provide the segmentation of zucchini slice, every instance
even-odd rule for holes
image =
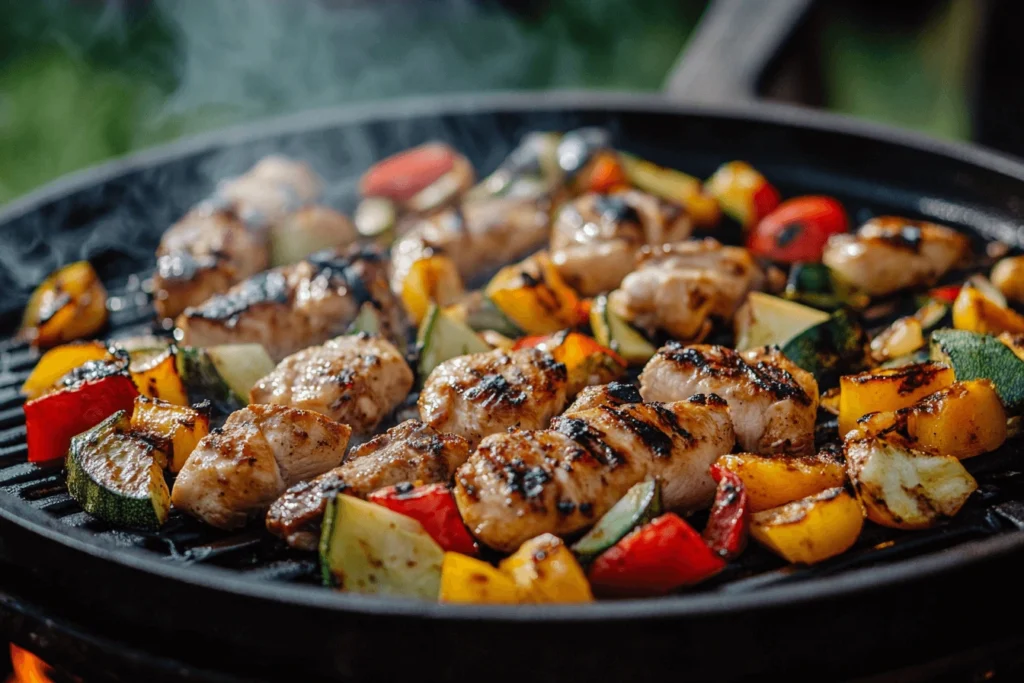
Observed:
[[[125,411],[119,411],[88,431],[73,438],[66,460],[68,493],[91,515],[118,526],[142,529],[157,529],[167,520],[170,506],[170,493],[161,467],[154,457],[154,447],[131,433],[129,417]]]
[[[460,302],[444,308],[444,314],[455,320],[463,323],[473,330],[479,332],[490,330],[514,339],[524,336],[524,332],[514,323],[487,297],[480,290],[474,290],[466,295]]]
[[[418,330],[416,342],[419,357],[418,374],[421,379],[426,379],[436,367],[445,361],[459,356],[490,351],[491,349],[471,328],[444,314],[435,304],[431,304]]]
[[[573,551],[583,564],[588,563],[613,546],[635,528],[662,514],[660,486],[657,480],[651,479],[635,485],[606,513],[590,531],[572,546]]]
[[[800,367],[814,375],[821,389],[829,388],[836,385],[841,374],[858,371],[863,365],[866,353],[866,337],[863,330],[852,314],[846,309],[840,309],[832,314],[826,321],[805,330],[786,343],[781,349],[784,355]]]
[[[381,334],[382,325],[381,314],[379,310],[373,302],[367,302],[362,304],[357,315],[347,330],[347,334],[352,334],[365,333],[373,335],[377,335]]]
[[[439,595],[444,552],[417,521],[378,505],[342,494],[327,503],[319,548],[322,573],[325,585],[338,586],[345,591],[436,600]]]
[[[828,320],[830,314],[808,306],[758,292],[751,292],[746,302],[735,317],[735,331],[737,350],[741,351],[773,345],[781,347],[805,331]]]
[[[182,347],[178,349],[177,359],[179,375],[184,382],[190,397],[196,397],[210,400],[217,412],[227,414],[247,405],[249,393],[253,385],[273,370],[275,365],[261,345],[257,344],[219,345],[208,348]]]
[[[942,329],[933,332],[931,338],[931,357],[952,367],[957,381],[968,381],[978,379],[987,379],[992,381],[1008,413],[1017,414],[1024,412],[1024,362],[1005,344],[994,336],[964,330]]]
[[[606,295],[600,295],[593,300],[590,311],[590,323],[594,336],[598,343],[617,352],[629,365],[643,365],[657,352],[656,348],[624,320],[610,309]]]

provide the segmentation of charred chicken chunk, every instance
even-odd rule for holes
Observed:
[[[871,296],[882,296],[907,288],[932,284],[953,267],[969,251],[969,243],[966,237],[947,227],[931,223],[884,215],[868,221],[854,235],[846,234],[833,235],[826,245],[822,260],[837,276],[857,289]]]
[[[383,418],[405,399],[412,387],[414,376],[401,352],[387,340],[365,334],[337,337],[320,346],[311,347],[285,358],[272,373],[260,380],[250,391],[250,403],[279,404],[314,411],[351,426],[356,435],[371,434]]]
[[[486,436],[517,426],[526,429],[542,428],[566,406],[567,372],[565,365],[556,361],[548,352],[533,348],[509,352],[500,350],[458,357],[440,364],[426,380],[418,401],[421,419],[436,430],[461,436],[474,446]]]
[[[814,429],[819,398],[817,384],[813,376],[791,362],[776,348],[763,348],[740,353],[726,347],[705,345],[686,346],[670,341],[648,362],[640,376],[641,394],[646,401],[677,401],[704,394],[716,394],[727,401],[738,443],[745,450],[753,453],[802,455],[814,453]]]
[[[380,314],[383,336],[392,339],[404,339],[404,322],[402,310],[387,285],[387,263],[380,251],[352,248],[342,252],[328,250],[316,253],[296,264],[273,269],[255,276],[233,287],[225,294],[212,298],[200,306],[186,310],[177,320],[182,342],[196,347],[230,343],[261,343],[276,362],[310,345],[319,344],[345,333],[364,305],[374,306]]]
[[[567,283],[583,295],[590,296],[615,289],[632,270],[637,252],[644,245],[658,246],[687,239],[692,231],[692,222],[681,207],[635,190],[626,190],[607,195],[590,193],[575,200],[561,209],[554,222],[551,241],[551,258]]]
[[[716,487],[708,472],[711,463],[733,448],[734,437],[725,402],[715,397],[702,397],[670,404],[628,404],[615,407],[604,405],[554,419],[551,430],[517,430],[487,437],[456,474],[455,498],[465,523],[479,540],[494,549],[510,552],[529,539],[546,532],[565,536],[591,526],[635,484],[648,477],[658,477],[663,483],[664,504],[674,509],[693,510],[710,504]]]
[[[319,535],[318,530],[327,500],[340,492],[363,498],[378,489],[407,482],[415,485],[449,482],[457,468],[467,460],[470,446],[461,437],[438,433],[418,420],[407,420],[353,450],[343,464],[312,480],[294,486],[272,505],[267,516],[267,529],[286,540],[291,546],[314,551]]]
[[[249,518],[266,510],[288,487],[316,476],[338,465],[344,454],[351,432],[350,428],[316,413],[281,406],[251,405],[230,415],[222,428],[214,430],[200,441],[177,476],[172,493],[172,502],[175,507],[213,526],[224,529],[233,529],[243,526]]]

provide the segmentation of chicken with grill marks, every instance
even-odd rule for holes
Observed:
[[[373,306],[380,315],[382,336],[404,343],[405,325],[403,309],[388,287],[386,258],[377,250],[355,246],[344,251],[327,250],[311,255],[297,264],[273,269],[255,276],[233,287],[227,292],[183,313],[177,321],[182,343],[196,346],[208,346],[231,343],[261,343],[275,362],[311,345],[318,344],[345,333],[364,305]]]
[[[767,347],[740,353],[726,347],[706,345],[685,346],[676,342],[669,342],[648,362],[640,376],[641,394],[645,401],[680,401],[699,394],[716,394],[727,401],[738,443],[746,451],[762,454],[808,455],[814,453],[814,430],[819,400],[818,388],[814,376],[789,361],[777,348]]]
[[[435,368],[425,382],[417,403],[421,419],[436,430],[461,436],[473,446],[485,437],[517,426],[527,430],[546,427],[550,419],[563,410],[567,399],[567,368],[547,352],[534,347],[508,352],[500,350],[463,356],[446,361]]]
[[[633,269],[636,253],[644,245],[658,246],[687,239],[692,231],[692,222],[682,207],[636,190],[627,190],[605,195],[591,193],[578,198],[560,210],[554,222],[551,240],[551,259],[566,282],[583,295],[592,296],[615,289]]]
[[[568,416],[574,413],[603,406],[616,407],[628,404],[639,403],[643,401],[638,389],[635,385],[621,382],[613,382],[603,385],[587,386],[576,397],[574,401],[562,415]]]
[[[267,267],[269,263],[269,234],[275,224],[315,199],[320,191],[320,181],[307,165],[280,157],[266,157],[242,176],[222,182],[213,197],[201,203],[165,232],[157,251],[157,271],[154,277],[154,305],[160,317],[174,317],[190,306],[198,304]]]
[[[868,221],[854,235],[846,234],[833,235],[826,245],[822,260],[836,275],[859,290],[871,296],[884,296],[911,287],[933,284],[967,254],[970,244],[965,236],[945,226],[891,216],[882,216]]]
[[[352,430],[317,413],[280,406],[251,405],[230,415],[223,426],[201,439],[177,476],[172,493],[172,502],[175,507],[213,526],[223,529],[234,529],[243,526],[249,518],[263,512],[291,486],[321,474],[340,464]]]
[[[497,550],[510,552],[529,539],[546,532],[564,536],[586,529],[610,509],[632,486],[650,476],[661,479],[665,504],[672,509],[689,510],[705,507],[713,500],[715,486],[708,468],[720,456],[731,451],[735,441],[725,402],[712,395],[672,404],[640,403],[590,408],[556,418],[547,430],[517,430],[487,437],[456,474],[455,498],[465,523],[480,541]]]
[[[401,352],[391,343],[379,337],[363,334],[337,337],[320,346],[311,347],[287,357],[268,375],[255,384],[250,393],[250,402],[285,405],[317,412],[350,426],[357,435],[371,434],[381,421],[404,400],[413,386],[414,376]]]
[[[343,464],[314,479],[291,488],[271,506],[266,519],[268,530],[285,539],[291,546],[314,551],[319,535],[318,530],[327,501],[339,492],[363,498],[378,489],[407,482],[414,485],[449,482],[457,468],[465,462],[469,454],[469,444],[456,435],[440,434],[418,420],[407,420],[353,450]]]
[[[661,330],[679,339],[694,339],[706,331],[712,316],[729,320],[750,291],[762,287],[763,273],[747,250],[739,247],[724,246],[712,238],[702,240],[644,247],[640,250],[635,270],[624,278],[620,287],[609,295],[609,305],[619,316],[648,331]]]

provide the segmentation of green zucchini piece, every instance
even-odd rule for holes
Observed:
[[[784,294],[784,298],[817,308],[830,311],[847,306],[858,309],[862,308],[869,303],[869,298],[854,291],[852,287],[840,280],[828,266],[820,263],[797,263],[791,268]]]
[[[593,300],[590,311],[590,325],[595,338],[599,344],[613,350],[631,365],[643,365],[658,351],[653,345],[624,320],[610,309],[606,295],[601,295]]]
[[[381,335],[382,323],[380,311],[374,303],[370,302],[365,302],[360,308],[359,312],[347,330],[347,334],[352,334],[365,333],[373,335]]]
[[[196,347],[178,347],[176,357],[177,369],[191,400],[204,399],[209,400],[214,413],[224,415],[230,414],[248,404],[248,396],[242,400],[235,394],[221,377],[204,349]]]
[[[950,365],[957,381],[968,381],[978,379],[987,379],[992,381],[1007,411],[1012,414],[1024,413],[1024,362],[1005,344],[995,337],[965,330],[941,329],[933,332],[931,338],[931,359]]]
[[[358,205],[354,215],[354,223],[359,234],[365,237],[377,238],[394,229],[397,222],[397,210],[395,204],[389,199],[377,197],[364,198]]]
[[[416,341],[419,355],[418,372],[421,379],[426,379],[436,367],[445,361],[459,356],[490,351],[491,347],[484,342],[470,327],[444,314],[435,304],[432,304],[419,328]]]
[[[825,321],[807,329],[786,343],[781,349],[784,355],[800,367],[813,374],[822,390],[838,385],[839,375],[857,371],[864,366],[866,351],[866,335],[852,313],[846,309],[839,309]]]
[[[741,351],[773,345],[781,347],[808,329],[825,322],[830,318],[829,314],[814,308],[759,292],[751,292],[746,302],[735,317],[736,348]]]
[[[341,587],[345,591],[436,600],[439,595],[443,550],[415,520],[375,504],[339,493],[326,507],[319,550],[324,585]]]
[[[129,415],[124,411],[119,411],[95,427],[77,436],[73,437],[66,460],[68,492],[89,514],[117,526],[141,529],[158,529],[167,519],[170,507],[170,493],[161,467],[154,457],[154,447],[131,433]]]
[[[642,525],[658,516],[662,513],[662,503],[659,482],[653,478],[633,486],[598,522],[590,531],[572,546],[572,550],[583,563],[588,563],[613,546],[635,528]]]
[[[220,377],[243,405],[248,404],[249,391],[257,382],[275,369],[276,365],[260,344],[217,345],[206,349],[207,355]]]
[[[476,332],[491,330],[509,338],[515,339],[524,336],[524,332],[514,323],[480,290],[474,290],[466,295],[462,300],[445,308],[443,313],[456,321],[463,323]]]

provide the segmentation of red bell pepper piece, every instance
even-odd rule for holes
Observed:
[[[951,285],[932,289],[929,292],[929,297],[948,303],[954,303],[960,292],[962,287],[959,285]]]
[[[119,410],[124,410],[131,414],[138,391],[131,378],[122,373],[89,380],[40,397],[24,404],[29,462],[45,462],[64,458],[69,448],[71,438],[93,427]]]
[[[826,242],[831,235],[846,232],[848,228],[848,221],[844,208],[837,200],[822,196],[804,196],[785,201],[760,221],[750,235],[747,246],[753,253],[777,262],[791,263],[800,262],[820,262]]]
[[[407,485],[399,485],[377,490],[368,496],[369,501],[414,519],[420,523],[424,529],[444,550],[475,556],[478,552],[478,546],[464,525],[453,497],[447,486],[443,484],[432,484],[413,488]]]
[[[635,597],[662,595],[678,587],[698,583],[721,571],[726,563],[707,546],[699,534],[688,524],[674,513],[667,513],[632,531],[611,548],[596,558],[589,570],[588,577],[595,592],[608,596]]]
[[[727,561],[734,559],[742,553],[747,541],[750,518],[749,499],[742,481],[736,473],[713,464],[711,468],[711,476],[718,484],[715,500],[710,513],[709,519],[704,531],[703,537],[710,549]]]
[[[380,161],[365,172],[360,181],[360,193],[366,197],[383,197],[398,201],[406,201],[453,169],[456,161],[456,152],[446,145],[431,142],[397,154]]]

